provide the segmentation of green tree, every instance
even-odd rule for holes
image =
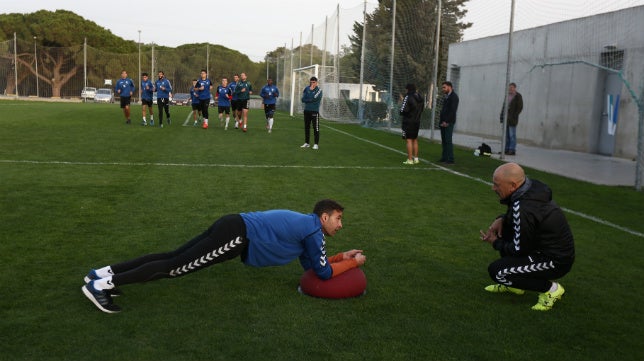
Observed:
[[[83,44],[86,38],[88,43],[99,44],[105,50],[117,52],[136,52],[136,43],[126,41],[114,35],[109,31],[69,11],[63,10],[52,11],[41,10],[30,14],[0,14],[0,40],[12,39],[15,32],[17,38],[21,40],[17,52],[17,62],[21,65],[18,80],[25,77],[25,73],[38,74],[40,82],[50,86],[52,96],[58,98],[61,94],[61,89],[82,70],[83,64],[82,60]],[[39,47],[38,59],[34,59],[32,38]],[[7,85],[7,92],[15,91],[15,82]],[[38,64],[38,73],[36,71],[36,60]]]
[[[406,83],[414,82],[420,91],[428,89],[431,82],[433,64],[435,56],[435,45],[437,0],[396,0],[396,25],[394,53],[393,82],[394,99],[403,90]],[[377,9],[366,16],[365,61],[364,82],[375,84],[377,90],[388,90],[390,78],[393,0],[379,0]],[[444,79],[447,67],[447,56],[449,43],[460,41],[464,30],[472,25],[459,22],[466,13],[462,8],[468,0],[443,0],[442,6],[439,72],[438,79]],[[359,76],[362,50],[364,23],[355,22],[353,28],[353,33],[350,37],[350,47],[344,54],[344,63],[352,68],[353,77]]]

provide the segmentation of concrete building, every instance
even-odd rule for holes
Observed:
[[[638,106],[635,99],[641,99],[644,93],[644,5],[617,11],[513,32],[510,82],[517,82],[517,89],[523,96],[524,106],[517,129],[518,143],[552,149],[561,149],[600,154],[632,159],[637,156],[638,128]],[[508,34],[450,44],[447,79],[453,82],[460,99],[456,128],[461,133],[500,138],[502,133],[499,119],[505,94],[506,64],[508,49]]]

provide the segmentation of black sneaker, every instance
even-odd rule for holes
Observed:
[[[99,278],[94,269],[92,269],[84,278],[85,283],[88,283]],[[114,289],[105,290],[110,296],[115,297],[122,296],[123,294],[121,290],[116,288],[112,288]]]
[[[112,298],[108,292],[101,290],[96,290],[93,285],[93,280],[91,282],[83,286],[82,290],[85,296],[98,308],[102,311],[108,313],[117,313],[121,311],[120,307],[112,303]]]

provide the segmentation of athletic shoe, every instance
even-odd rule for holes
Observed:
[[[84,277],[84,281],[86,284],[91,282],[92,281],[99,279],[99,278],[94,269],[93,269]],[[103,290],[106,292],[111,296],[113,297],[117,297],[122,295],[123,294],[121,290],[117,288],[113,288],[109,290]]]
[[[204,122],[202,126],[203,129],[208,129],[208,123]]]
[[[272,129],[269,128],[268,131],[269,135],[272,131]]]
[[[404,162],[402,163],[405,165],[413,165],[414,163],[414,161],[409,159],[408,159]]]
[[[247,128],[245,125],[243,128],[243,132],[247,132]]]
[[[164,127],[163,124],[160,124],[160,128],[163,128]]]
[[[419,164],[419,159],[418,158],[414,158],[413,161],[414,164]]]
[[[147,126],[147,123],[144,119],[141,124],[143,126]]]
[[[314,144],[312,148],[312,149],[317,150],[319,149],[319,146],[316,144]]]
[[[521,289],[510,287],[500,284],[495,284],[487,286],[484,289],[489,292],[494,293],[504,293],[508,292],[513,293],[518,295],[522,295],[526,292],[525,291]]]
[[[169,118],[168,117],[167,122],[168,126],[171,125],[171,119]]]
[[[82,291],[87,298],[98,308],[102,311],[108,313],[117,313],[121,311],[121,308],[118,306],[113,304],[111,296],[106,291],[100,290],[95,289],[93,285],[94,281],[90,282],[82,287]]]
[[[558,288],[554,292],[550,292],[540,293],[538,297],[538,302],[532,308],[532,310],[547,311],[551,309],[556,301],[560,299],[565,292],[565,291],[561,284],[558,284]]]
[[[300,147],[303,148],[308,148],[311,146],[307,143],[305,143]]]
[[[126,122],[126,124],[131,124],[131,120],[129,119],[127,119]]]
[[[198,126],[198,121],[194,121],[194,122],[193,126],[196,127]]]
[[[154,126],[154,120],[151,120],[150,122],[150,126]]]

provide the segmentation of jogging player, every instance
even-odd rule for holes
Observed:
[[[277,87],[273,84],[273,80],[270,78],[267,79],[267,84],[261,89],[260,94],[263,100],[264,109],[266,121],[266,127],[269,133],[271,133],[274,121],[274,116],[276,105],[277,99],[279,96],[279,91]]]
[[[158,78],[155,84],[155,90],[157,93],[157,103],[159,115],[159,124],[162,129],[163,127],[163,112],[165,111],[167,118],[167,122],[169,126],[171,123],[169,108],[169,100],[172,91],[172,87],[169,81],[165,76],[163,71],[158,71]]]
[[[115,91],[120,98],[120,106],[123,110],[123,113],[126,119],[126,124],[131,124],[130,115],[130,108],[131,96],[134,94],[135,88],[133,81],[128,76],[127,72],[124,69],[121,74],[121,78],[117,81],[115,87]]]

